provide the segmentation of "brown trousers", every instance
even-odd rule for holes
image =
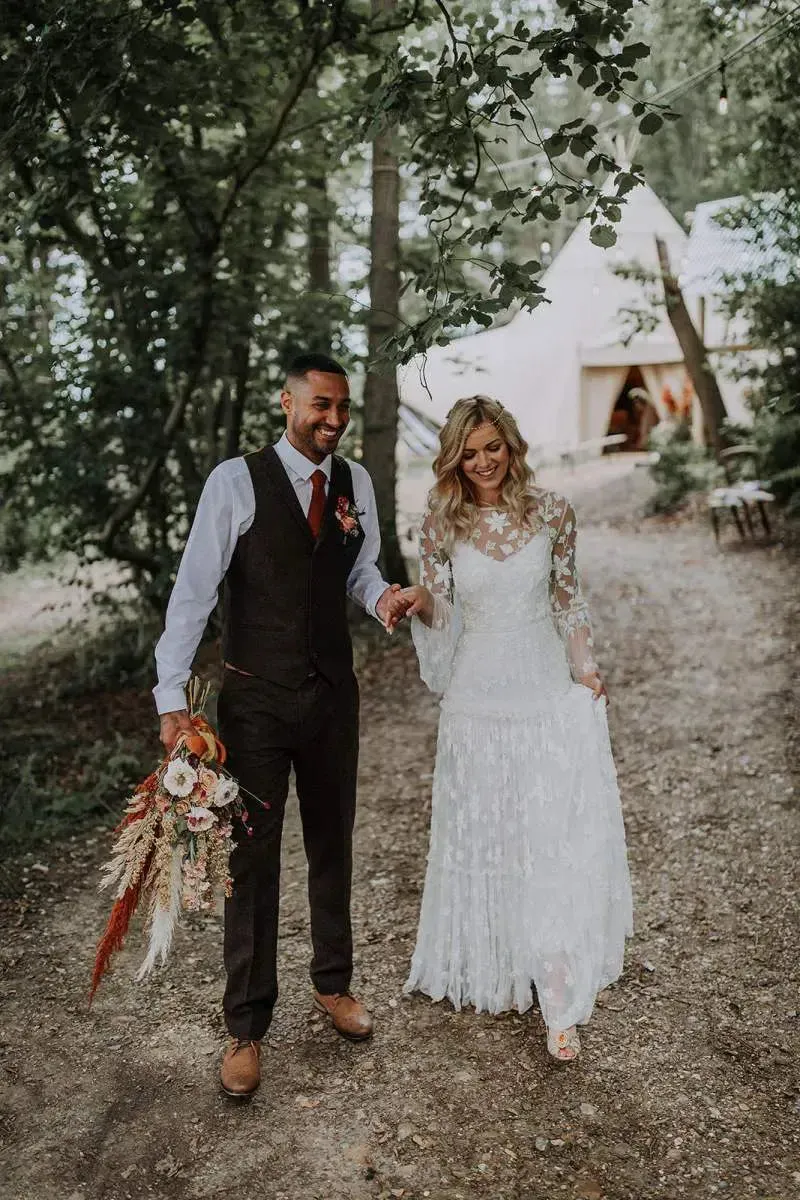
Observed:
[[[227,981],[223,1004],[227,1026],[233,1037],[259,1040],[267,1032],[278,995],[277,956],[281,838],[291,767],[294,771],[308,867],[308,889],[313,950],[311,977],[314,987],[324,995],[348,990],[353,959],[350,904],[358,748],[359,687],[352,674],[336,686],[313,674],[296,691],[227,669],[218,707],[219,733],[229,752],[227,767],[243,788],[270,804],[268,810],[245,795],[252,835],[239,826],[235,832],[237,845],[230,859],[234,893],[225,906],[224,957]]]

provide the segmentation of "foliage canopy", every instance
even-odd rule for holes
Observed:
[[[513,262],[490,252],[513,225],[556,221],[570,207],[589,214],[596,243],[611,246],[624,197],[640,177],[634,168],[616,163],[597,126],[581,117],[543,128],[536,113],[539,101],[565,82],[612,105],[631,89],[648,46],[630,37],[633,0],[563,1],[546,6],[447,3],[443,0],[400,0],[377,11],[363,0],[69,0],[8,1],[0,14],[0,89],[6,101],[1,135],[6,249],[0,260],[0,369],[3,389],[2,542],[6,560],[63,550],[120,561],[144,600],[161,609],[203,480],[215,463],[271,436],[276,420],[272,397],[288,356],[323,343],[352,361],[360,346],[352,331],[364,320],[359,301],[335,283],[328,297],[309,290],[309,243],[321,178],[345,190],[374,130],[394,129],[435,249],[409,266],[404,283],[417,317],[402,326],[388,353],[404,359],[466,322],[487,325],[515,300],[531,306],[543,301],[539,261]],[[507,182],[497,158],[510,132],[529,147],[532,161],[521,180]],[[660,127],[664,110],[630,98],[644,133]],[[355,243],[336,246],[333,275],[364,247],[354,222]],[[488,203],[479,195],[488,169],[494,177]]]

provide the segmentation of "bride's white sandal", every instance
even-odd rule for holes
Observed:
[[[563,1062],[574,1061],[580,1052],[581,1047],[579,1035],[576,1026],[572,1026],[565,1030],[547,1030],[547,1049],[550,1055],[558,1061]]]

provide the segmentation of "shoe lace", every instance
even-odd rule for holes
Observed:
[[[235,1039],[235,1044],[233,1048],[233,1054],[234,1056],[241,1051],[247,1049],[255,1045],[252,1039]]]

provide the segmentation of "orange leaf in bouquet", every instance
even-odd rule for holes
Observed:
[[[193,724],[208,746],[212,760],[222,764],[226,761],[227,753],[225,746],[219,739],[213,729],[204,716],[198,715],[191,718]]]
[[[185,747],[190,754],[197,755],[199,758],[211,761],[214,756],[216,750],[200,732],[189,734],[184,734],[179,737],[177,744]]]

